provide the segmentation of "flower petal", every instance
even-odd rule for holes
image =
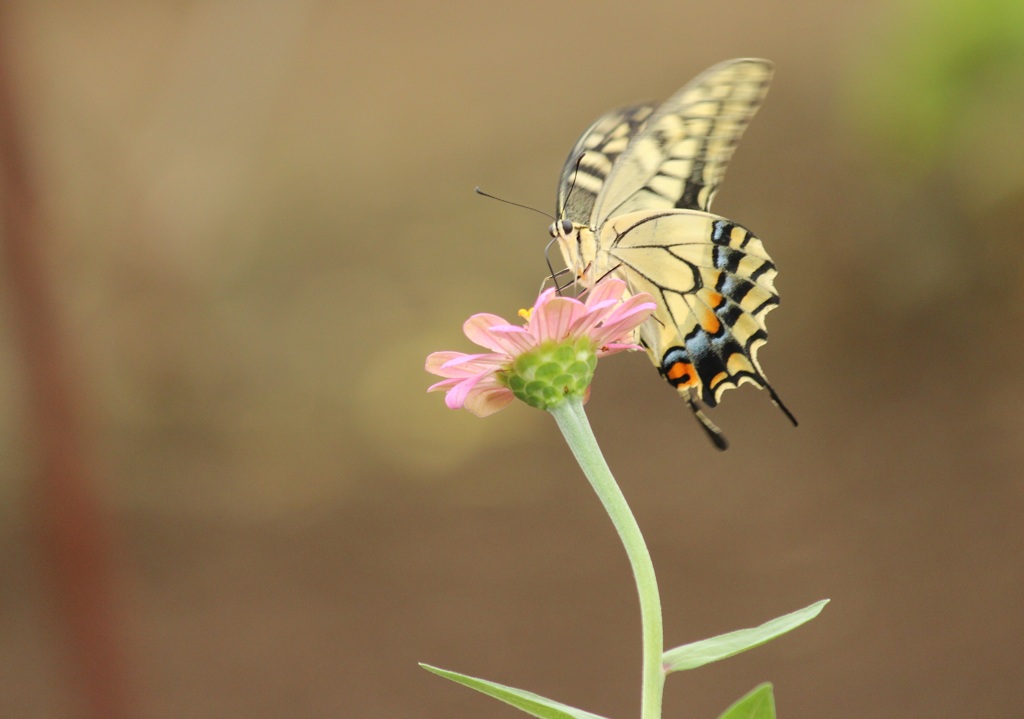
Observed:
[[[473,342],[494,352],[507,352],[501,341],[495,337],[490,330],[495,326],[508,326],[510,322],[499,316],[487,313],[479,313],[471,316],[463,325],[463,330],[466,336]]]
[[[494,326],[490,330],[495,341],[502,342],[505,346],[505,352],[510,358],[514,356],[530,350],[534,347],[534,340],[528,329],[519,326],[511,325],[505,325],[503,326]]]
[[[643,317],[636,320],[637,325],[642,324],[656,307],[647,293],[640,293],[623,301],[619,298],[588,303],[588,314],[578,320],[572,329],[574,335],[590,334],[599,344],[616,339],[616,332],[629,333],[634,327],[621,325],[623,320],[637,313],[643,313]]]
[[[617,278],[609,277],[597,283],[595,286],[591,287],[586,297],[586,304],[588,309],[597,304],[609,299],[621,300],[627,289],[626,283],[622,280]]]
[[[438,374],[437,369],[451,360],[461,356],[465,356],[464,353],[449,351],[433,352],[426,358],[425,369],[426,371],[434,374]]]
[[[468,358],[474,358],[481,355],[468,355],[464,353],[451,351],[434,352],[426,358],[425,371],[442,376],[453,376],[446,371],[448,366],[453,366],[459,364],[459,361]]]
[[[601,303],[578,319],[574,323],[569,332],[574,336],[579,336],[590,333],[595,327],[605,321],[606,318],[613,313],[618,303],[618,300],[607,300]]]
[[[458,352],[436,352],[428,356],[425,367],[426,371],[442,377],[457,378],[462,378],[499,368],[507,359],[504,355],[494,354],[466,354]]]
[[[502,385],[493,388],[481,389],[468,395],[463,406],[466,410],[479,417],[486,417],[498,411],[508,405],[514,398],[512,391]]]
[[[446,405],[451,409],[460,409],[464,406],[466,399],[480,382],[484,379],[485,375],[481,374],[471,377],[465,378],[453,386],[447,393],[445,397]]]
[[[549,288],[543,291],[542,291],[534,305],[534,310],[542,307],[555,298],[561,296],[556,294],[557,290],[554,288]]]
[[[452,387],[446,396],[446,404],[453,409],[465,408],[475,414],[479,410],[489,414],[501,408],[504,404],[494,407],[488,411],[496,398],[491,395],[500,390],[508,393],[511,398],[512,391],[499,382],[494,372],[486,372],[473,377],[467,378]]]
[[[636,351],[645,349],[642,345],[629,343],[612,343],[599,346],[597,352],[598,359],[625,351]]]
[[[576,299],[565,297],[555,297],[541,305],[537,305],[531,318],[529,327],[532,335],[539,342],[556,339],[565,339],[569,334],[569,330],[577,320],[585,314],[586,310],[585,305]]]
[[[426,391],[429,393],[434,391],[447,390],[464,380],[461,378],[448,378],[429,386]]]
[[[624,305],[609,317],[603,325],[592,330],[590,334],[598,344],[605,344],[630,337],[633,331],[645,322],[656,308],[654,302],[639,302],[623,311]]]

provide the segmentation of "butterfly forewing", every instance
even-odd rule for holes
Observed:
[[[610,217],[635,211],[677,208],[709,210],[715,192],[723,180],[728,163],[744,131],[765,97],[772,74],[772,64],[766,60],[744,59],[724,62],[707,70],[660,106],[645,122],[608,174],[593,205],[589,226],[598,228]]]
[[[654,109],[651,104],[640,104],[611,111],[600,118],[580,136],[567,157],[559,182],[557,202],[557,216],[581,224],[589,223],[594,202],[619,155],[624,151],[633,137]]]

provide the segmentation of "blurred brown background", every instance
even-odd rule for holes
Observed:
[[[518,405],[484,421],[446,409],[421,367],[430,350],[470,348],[459,327],[471,312],[510,314],[531,301],[545,271],[546,219],[474,196],[474,186],[550,211],[560,165],[576,135],[604,110],[633,101],[664,98],[705,67],[733,56],[765,56],[778,64],[774,87],[740,147],[714,209],[756,230],[778,263],[782,302],[760,361],[802,426],[794,430],[763,394],[743,387],[711,413],[733,444],[718,454],[642,355],[612,358],[600,368],[588,413],[650,543],[662,586],[669,646],[758,623],[828,596],[833,601],[811,625],[752,653],[668,679],[665,717],[713,717],[761,680],[774,681],[780,717],[1019,716],[1024,699],[1024,461],[1022,236],[1024,224],[1024,4],[1015,1],[514,3],[332,3],[290,0],[9,3],[0,39],[37,205],[38,243],[83,433],[85,473],[106,525],[114,639],[124,663],[112,682],[129,696],[130,715],[152,719],[235,717],[516,717],[520,713],[419,670],[419,660],[524,688],[613,718],[638,715],[640,619],[623,551],[548,416]],[[76,677],[60,574],[40,542],[40,445],[18,325],[17,283],[5,258],[0,307],[0,716],[30,719],[93,716]]]

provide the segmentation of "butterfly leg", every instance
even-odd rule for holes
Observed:
[[[541,291],[545,290],[549,285],[555,288],[557,294],[561,296],[564,291],[576,285],[575,280],[563,283],[560,279],[571,273],[569,269],[564,269],[556,271],[552,269],[550,274],[544,278],[541,284]]]

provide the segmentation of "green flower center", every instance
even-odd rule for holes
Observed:
[[[536,408],[547,410],[557,406],[569,397],[583,397],[592,380],[597,361],[596,347],[589,337],[581,337],[575,340],[551,341],[542,344],[536,348],[517,357],[510,368],[497,375],[517,398]]]

